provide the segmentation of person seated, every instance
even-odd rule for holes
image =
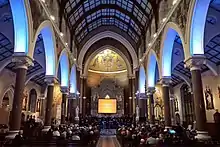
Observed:
[[[76,140],[80,140],[80,136],[76,134],[78,133],[74,132],[73,133],[71,139],[71,140],[75,141]]]
[[[12,144],[17,146],[21,146],[23,142],[23,138],[22,133],[20,130],[18,134],[17,134],[12,142]]]
[[[151,134],[149,134],[149,136],[146,141],[146,144],[152,145],[156,145],[158,142],[158,140]]]
[[[53,137],[60,137],[60,131],[59,133],[58,128],[55,128],[53,132]]]

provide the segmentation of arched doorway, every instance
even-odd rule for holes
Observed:
[[[183,124],[186,128],[188,125],[192,125],[194,121],[194,105],[193,98],[190,91],[189,92],[189,88],[188,85],[184,84],[183,84],[180,90],[181,91],[182,105],[183,109],[183,113],[184,119]]]
[[[9,98],[8,91],[4,96],[2,102],[2,108],[6,110],[8,110],[9,106]]]
[[[37,93],[35,89],[31,89],[30,94],[29,92],[29,96],[28,111],[29,111],[33,113],[37,112],[36,111],[36,107],[37,97]]]
[[[180,117],[179,113],[176,113],[175,118],[176,124],[180,124]]]

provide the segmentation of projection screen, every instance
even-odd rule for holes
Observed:
[[[117,113],[117,108],[116,110],[117,104],[117,103],[116,99],[99,99],[98,104],[98,113],[105,113],[112,114]]]

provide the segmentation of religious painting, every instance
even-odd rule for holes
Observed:
[[[22,110],[26,111],[27,107],[27,104],[28,94],[26,90],[23,95],[24,96],[23,99],[22,106]]]
[[[212,90],[208,87],[206,87],[205,92],[206,107],[207,111],[208,110],[214,109],[213,97]]]

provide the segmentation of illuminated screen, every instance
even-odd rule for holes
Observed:
[[[116,99],[99,99],[98,104],[98,113],[116,113],[116,102],[117,104]]]

